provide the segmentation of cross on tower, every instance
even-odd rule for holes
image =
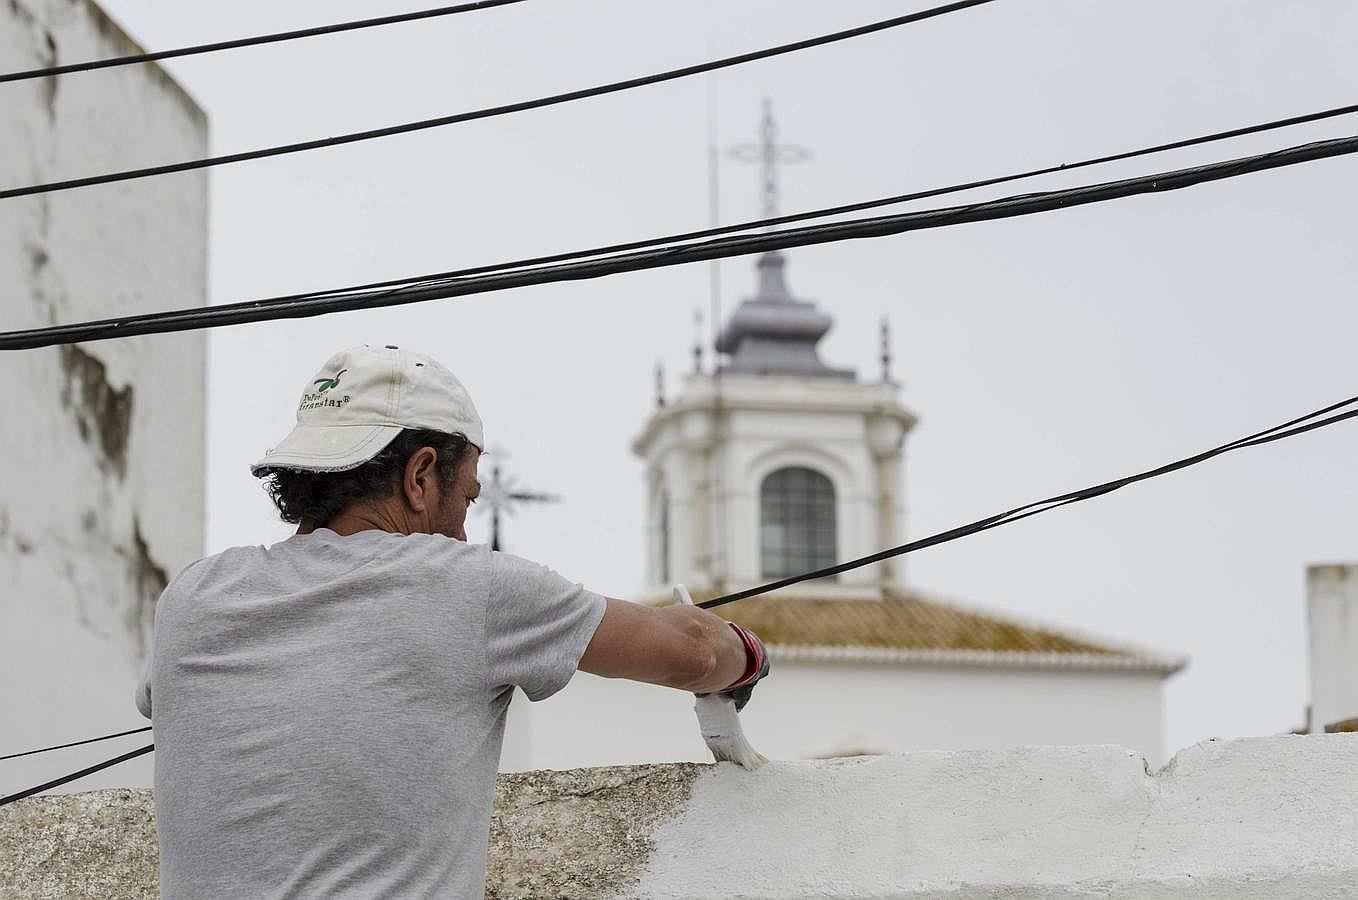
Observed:
[[[778,164],[793,164],[807,160],[810,156],[810,151],[802,146],[777,143],[777,127],[773,116],[771,99],[765,97],[763,101],[763,113],[761,121],[759,142],[736,145],[728,151],[729,157],[738,161],[761,164],[762,186],[761,193],[763,218],[776,218],[779,214]]]
[[[491,549],[497,551],[501,550],[501,515],[513,515],[520,503],[544,503],[559,502],[560,498],[555,495],[529,491],[517,488],[512,477],[504,478],[500,463],[496,462],[492,468],[492,475],[489,484],[483,487],[481,498],[491,515]]]

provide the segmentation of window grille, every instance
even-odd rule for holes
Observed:
[[[784,577],[832,565],[836,562],[836,519],[834,486],[828,477],[812,469],[803,467],[787,467],[772,472],[763,480],[760,491],[760,525],[762,576],[768,578]]]

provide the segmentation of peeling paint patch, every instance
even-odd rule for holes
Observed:
[[[38,273],[50,263],[50,256],[45,248],[35,245],[30,245],[27,249],[30,268],[32,272]]]
[[[49,120],[54,122],[56,118],[56,103],[59,80],[54,75],[42,79],[42,87],[44,102]],[[47,68],[54,67],[57,63],[57,44],[53,32],[49,29],[44,29],[46,52],[42,67]]]
[[[39,32],[43,38],[40,42],[35,40],[34,51],[38,61],[38,67],[50,67],[56,64],[57,46],[54,34],[41,19],[39,13],[14,0],[10,0],[10,10],[14,17],[24,22],[31,30],[35,38]],[[55,107],[58,82],[57,77],[48,77],[41,80],[41,90],[49,121],[55,121]]]
[[[98,450],[101,467],[111,470],[121,479],[126,476],[126,457],[133,405],[133,388],[129,385],[117,390],[110,385],[104,363],[91,354],[76,346],[61,346],[61,364],[66,377],[61,399],[65,407],[73,412],[81,439]]]
[[[28,555],[33,553],[36,548],[33,542],[23,535],[16,532],[13,528],[7,511],[0,509],[0,549],[9,548],[21,555]]]
[[[43,310],[49,323],[56,324],[56,304],[53,296],[55,292],[50,286],[52,282],[51,255],[48,246],[51,218],[51,202],[48,194],[38,197],[36,205],[37,221],[24,245],[32,295],[35,304]]]
[[[142,659],[150,646],[156,603],[170,580],[166,571],[151,555],[149,546],[141,530],[139,520],[134,518],[133,529],[133,548],[131,563],[136,602],[131,612],[129,624],[136,640],[137,658]]]
[[[15,17],[22,19],[30,25],[35,25],[38,21],[34,13],[25,6],[20,4],[17,0],[10,0],[10,8]]]

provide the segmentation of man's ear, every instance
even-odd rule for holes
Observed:
[[[422,447],[410,456],[403,472],[402,486],[405,502],[414,512],[424,512],[435,505],[438,479],[438,454],[432,447]]]

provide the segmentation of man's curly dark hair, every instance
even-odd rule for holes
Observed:
[[[395,491],[409,458],[423,447],[433,448],[438,455],[437,469],[442,487],[449,489],[455,484],[457,470],[472,446],[463,435],[407,428],[371,460],[353,469],[341,472],[319,473],[272,467],[260,470],[257,474],[277,508],[283,521],[293,524],[307,523],[314,527],[323,527],[352,504],[390,498]]]

